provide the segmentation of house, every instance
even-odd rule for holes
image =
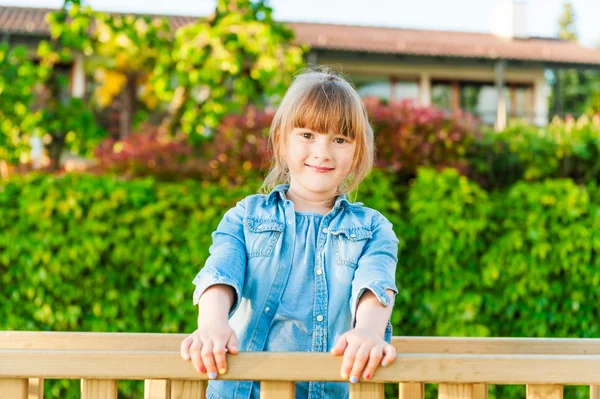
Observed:
[[[340,70],[351,78],[361,95],[374,95],[387,99],[412,99],[423,105],[431,105],[450,110],[464,110],[479,116],[483,122],[502,128],[510,117],[523,118],[542,126],[548,122],[548,100],[550,92],[547,71],[567,68],[600,70],[600,49],[587,48],[572,42],[549,38],[527,37],[525,33],[525,2],[517,0],[501,0],[493,33],[475,33],[293,22],[288,24],[296,33],[295,42],[309,45],[311,49],[307,56],[308,63],[329,65]],[[49,37],[49,29],[43,18],[51,9],[0,6],[0,40],[13,44],[35,45],[41,40]],[[82,58],[78,58],[71,67],[71,89],[74,95],[82,95],[85,85]],[[173,28],[192,22],[197,17],[184,17],[168,16]]]

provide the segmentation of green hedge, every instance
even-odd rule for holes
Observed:
[[[397,276],[399,293],[393,315],[394,335],[512,336],[539,337],[599,337],[600,261],[600,191],[596,185],[578,186],[570,180],[549,180],[533,183],[520,182],[500,192],[487,192],[452,169],[439,172],[423,168],[409,187],[395,184],[393,177],[376,170],[353,197],[381,211],[393,222],[400,241],[400,260]],[[121,181],[114,178],[83,175],[48,176],[40,175],[0,182],[0,282],[3,299],[0,303],[0,329],[70,331],[182,332],[193,330],[196,316],[191,302],[192,280],[205,261],[212,233],[224,211],[257,187],[226,188],[198,182],[158,183],[150,179]],[[63,383],[48,387],[48,397],[69,397]],[[139,387],[124,385],[124,397],[135,397]],[[583,394],[579,391],[568,391],[568,398]]]

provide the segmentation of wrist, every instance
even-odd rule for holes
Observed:
[[[381,332],[379,328],[374,328],[373,323],[361,323],[357,321],[354,328],[356,330],[361,330],[369,333],[375,335],[380,338],[383,339],[385,334],[385,327]]]

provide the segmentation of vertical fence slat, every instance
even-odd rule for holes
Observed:
[[[27,399],[28,393],[28,379],[0,379],[0,399]]]
[[[279,381],[261,381],[260,387],[260,399],[295,399],[295,382]]]
[[[349,399],[384,399],[384,383],[357,383],[355,384],[350,384],[350,388]]]
[[[194,380],[171,380],[170,387],[171,385],[171,394],[170,399],[206,399],[206,381]]]
[[[29,392],[28,399],[43,399],[44,397],[44,379],[42,378],[30,378],[29,381]]]
[[[117,399],[117,380],[95,379],[81,379],[81,399]]]
[[[554,384],[530,384],[526,386],[526,399],[563,399],[563,386]]]
[[[473,384],[473,399],[487,399],[488,397],[488,385],[486,384]]]
[[[590,399],[600,399],[600,385],[591,385],[590,388]]]
[[[169,399],[170,384],[169,380],[157,379],[147,379],[144,383],[144,399]]]
[[[438,399],[473,399],[473,384],[466,384],[444,383],[440,383],[438,391]]]
[[[399,399],[424,399],[424,383],[399,383]]]

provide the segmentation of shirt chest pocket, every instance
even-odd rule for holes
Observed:
[[[276,244],[284,228],[284,224],[274,220],[269,220],[247,217],[244,221],[244,227],[247,256],[250,258],[261,256],[266,257],[271,255]]]
[[[371,230],[367,227],[351,227],[349,228],[341,228],[331,231],[334,240],[334,244],[336,251],[336,264],[355,268],[366,244],[373,237]]]

